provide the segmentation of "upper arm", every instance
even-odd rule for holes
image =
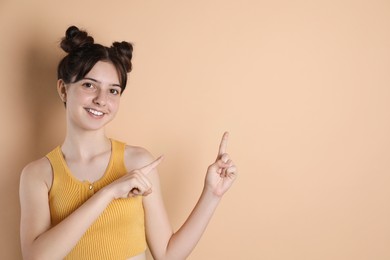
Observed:
[[[158,259],[157,256],[164,255],[168,244],[173,232],[164,204],[160,185],[159,176],[157,169],[150,171],[147,175],[152,184],[152,193],[144,197],[143,198],[143,203],[145,215],[145,226],[148,245],[154,257]],[[125,155],[125,161],[127,169],[132,170],[138,169],[154,161],[156,159],[146,150],[139,147],[127,147]]]
[[[20,231],[21,239],[21,244],[23,255],[25,255],[33,241],[41,234],[50,228],[51,222],[48,198],[48,194],[51,184],[52,178],[52,171],[51,166],[47,158],[43,158],[31,163],[24,168],[21,175],[20,180],[19,195],[20,199],[21,213]]]

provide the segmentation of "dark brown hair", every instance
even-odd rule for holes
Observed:
[[[58,66],[57,73],[58,79],[62,79],[65,83],[73,83],[83,79],[98,61],[107,61],[112,63],[116,69],[118,73],[122,95],[127,83],[127,75],[132,69],[132,63],[131,63],[133,47],[131,43],[123,41],[121,42],[114,42],[109,48],[100,44],[94,43],[94,39],[85,31],[81,30],[75,26],[70,26],[66,31],[66,35],[62,40],[60,46],[67,54],[60,62]]]

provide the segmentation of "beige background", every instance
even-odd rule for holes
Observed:
[[[87,29],[99,43],[108,44],[115,40],[128,40],[135,44],[134,65],[118,116],[107,130],[109,135],[130,143],[147,147],[154,155],[165,154],[166,158],[160,169],[165,200],[174,227],[178,228],[190,211],[201,191],[205,170],[215,157],[220,136],[225,129],[231,132],[229,151],[239,167],[240,177],[222,202],[201,241],[189,259],[264,259],[268,260],[339,259],[390,259],[390,72],[390,2],[386,0],[349,1],[345,0],[319,1],[259,0],[123,1],[43,1],[1,0],[0,5],[0,114],[1,118],[0,225],[0,259],[20,259],[18,186],[20,171],[29,161],[39,158],[64,139],[64,110],[55,90],[57,64],[63,53],[57,46],[68,25],[74,24]]]

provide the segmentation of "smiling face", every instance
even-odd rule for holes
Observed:
[[[99,130],[114,118],[117,112],[119,107],[121,90],[117,71],[112,63],[100,61],[95,64],[95,66],[85,76],[84,78],[74,83],[66,84],[60,80],[58,86],[58,88],[60,95],[66,103],[68,125],[69,124],[74,127],[80,128],[84,130]]]

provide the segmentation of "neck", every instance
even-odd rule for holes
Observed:
[[[100,129],[95,131],[87,131],[79,129],[74,129],[68,128],[67,133],[65,139],[61,148],[64,154],[69,158],[78,158],[82,160],[91,158],[108,150],[111,149],[111,144],[109,138],[105,134],[104,129]]]

